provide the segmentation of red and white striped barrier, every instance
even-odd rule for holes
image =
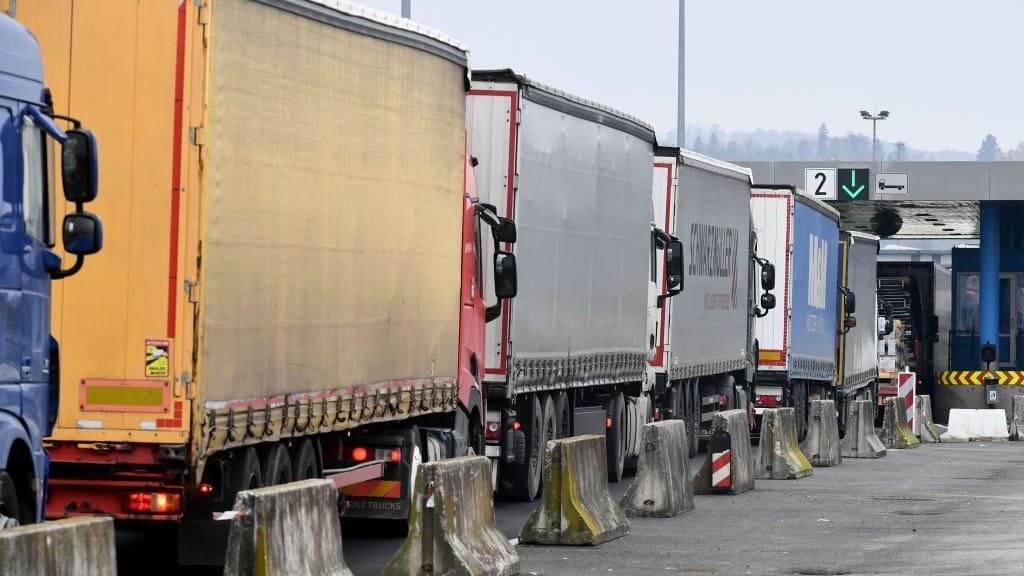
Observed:
[[[728,491],[731,487],[732,482],[731,471],[731,450],[727,449],[721,452],[714,452],[712,455],[712,489]]]
[[[916,372],[900,372],[898,375],[898,396],[904,400],[902,404],[905,408],[907,423],[907,427],[916,435],[920,435],[916,422],[915,413]]]

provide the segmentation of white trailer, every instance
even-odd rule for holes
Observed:
[[[660,306],[655,359],[657,405],[668,418],[686,419],[691,437],[698,440],[690,443],[692,453],[708,438],[714,414],[718,411],[736,408],[749,409],[756,363],[756,347],[753,318],[761,312],[757,302],[755,243],[751,215],[751,173],[749,169],[724,162],[683,149],[661,147],[655,156],[653,197],[657,224],[682,241],[685,258],[683,290],[681,294]],[[667,275],[659,273],[663,292],[668,292]],[[770,295],[764,302],[772,306]]]
[[[506,70],[473,72],[467,107],[470,152],[477,160],[478,187],[482,201],[495,205],[498,214],[516,221],[518,241],[513,247],[519,268],[519,289],[515,305],[507,304],[499,322],[488,324],[485,384],[488,405],[487,452],[494,464],[496,489],[527,500],[536,497],[541,481],[544,448],[548,439],[587,433],[607,436],[609,476],[618,481],[627,463],[637,456],[641,429],[654,412],[648,393],[652,383],[648,361],[653,356],[655,287],[652,269],[655,251],[652,231],[651,172],[655,139],[652,127],[619,112],[568,95]]]

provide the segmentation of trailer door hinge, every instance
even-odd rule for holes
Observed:
[[[199,303],[199,288],[198,283],[190,279],[186,279],[184,282],[184,289],[190,303],[195,304]]]
[[[202,147],[206,145],[206,134],[203,126],[192,126],[189,130],[190,143],[195,146]]]

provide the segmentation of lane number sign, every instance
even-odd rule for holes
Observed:
[[[836,168],[805,168],[805,184],[804,189],[807,194],[820,200],[827,200],[834,201],[837,199],[836,172]]]

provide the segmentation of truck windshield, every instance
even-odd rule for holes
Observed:
[[[54,210],[54,141],[28,116],[23,116],[22,143],[24,184],[23,191],[23,214],[27,234],[48,246],[53,246],[53,232],[55,219]]]

